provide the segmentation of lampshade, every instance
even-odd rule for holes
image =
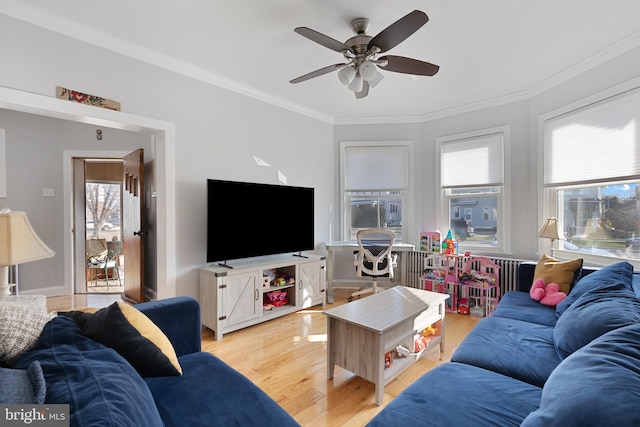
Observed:
[[[562,234],[560,230],[559,221],[555,218],[547,218],[541,229],[540,229],[538,233],[538,237],[551,239],[552,240],[559,239],[563,239]]]
[[[376,70],[376,71],[372,78],[369,79],[368,82],[371,88],[375,88],[377,85],[384,77],[380,72]]]
[[[363,87],[363,79],[360,75],[356,75],[352,82],[348,85],[348,89],[349,89],[354,92],[358,92],[362,91]]]
[[[15,265],[47,258],[54,256],[56,253],[44,244],[34,231],[25,213],[23,212],[0,212],[0,295],[9,295],[11,285],[8,284],[8,266]]]
[[[377,66],[372,63],[368,61],[364,61],[359,67],[359,72],[363,79],[367,81],[368,81],[372,79],[376,76],[377,72]]]
[[[349,85],[354,79],[356,75],[356,73],[355,69],[351,66],[346,66],[338,71],[338,77],[341,83],[345,85]]]

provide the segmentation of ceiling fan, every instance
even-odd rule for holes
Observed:
[[[374,37],[366,34],[371,22],[365,18],[356,18],[350,23],[356,35],[343,43],[307,27],[296,27],[295,32],[311,40],[332,50],[342,53],[347,62],[330,65],[290,80],[293,84],[301,82],[338,70],[338,79],[355,93],[356,99],[367,97],[370,87],[375,87],[384,76],[377,69],[414,75],[434,76],[438,71],[440,66],[407,57],[388,55],[379,57],[379,54],[386,52],[399,44],[428,22],[428,17],[423,11],[415,10],[390,25]]]

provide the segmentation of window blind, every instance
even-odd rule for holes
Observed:
[[[640,174],[640,89],[635,89],[545,121],[544,126],[544,186],[558,186],[581,183],[593,183],[637,178]]]
[[[441,154],[441,187],[448,188],[478,186],[498,186],[503,184],[503,133],[497,133],[459,140],[450,141],[442,143]]]
[[[405,190],[408,188],[409,150],[407,146],[369,146],[365,147],[359,146],[345,147],[345,191]]]

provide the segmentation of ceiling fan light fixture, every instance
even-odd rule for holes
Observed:
[[[375,88],[380,81],[384,78],[383,74],[376,70],[376,72],[373,77],[374,78],[369,79],[368,82],[371,88]]]
[[[363,79],[369,82],[371,80],[375,78],[378,73],[376,65],[369,61],[364,61],[359,67],[359,72]]]
[[[351,84],[356,76],[356,72],[354,68],[351,66],[347,66],[339,70],[338,74],[338,78],[343,85],[347,85]]]
[[[363,88],[364,81],[362,77],[358,75],[356,75],[352,82],[348,85],[348,89],[354,92],[361,92]]]

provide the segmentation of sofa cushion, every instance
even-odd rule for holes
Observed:
[[[632,278],[633,274],[633,266],[627,262],[620,262],[609,265],[584,277],[579,280],[565,299],[556,306],[556,315],[559,317],[583,294],[593,289],[631,289]]]
[[[28,366],[26,370],[18,369],[0,368],[0,403],[5,404],[40,404],[44,403],[46,392],[46,384],[40,363],[35,361]]]
[[[529,293],[517,291],[509,291],[504,294],[492,316],[495,317],[501,317],[549,326],[554,326],[557,320],[555,307],[543,305],[536,301],[530,298]]]
[[[473,366],[453,362],[440,365],[425,374],[414,382],[396,397],[375,417],[366,426],[371,427],[406,426],[424,426],[445,427],[472,426],[476,427],[487,426],[518,426],[531,411],[537,409],[542,389],[527,383],[493,372]]]
[[[70,404],[70,426],[104,425],[109,426],[123,426],[128,425],[156,427],[163,424],[150,391],[145,382],[128,362],[114,350],[96,341],[82,335],[79,327],[72,319],[59,315],[46,325],[38,341],[16,364],[16,368],[25,369],[34,361],[39,361],[46,380],[46,404]]]
[[[640,322],[640,301],[630,289],[616,289],[600,288],[591,290],[581,295],[559,318],[554,329],[554,340],[556,348],[560,357],[564,358],[608,331],[631,324]]]
[[[41,333],[45,325],[53,316],[48,314],[46,307],[46,297],[42,295],[20,295],[16,296],[0,296],[0,361],[10,366],[21,357],[21,355],[34,345]]]
[[[297,422],[272,399],[248,379],[216,357],[209,353],[200,352],[181,356],[179,360],[183,370],[182,377],[154,377],[145,379],[155,399],[159,412],[166,427],[199,426],[298,426]]]
[[[181,375],[182,371],[172,344],[160,329],[144,314],[132,306],[119,302],[114,303],[97,311],[73,311],[61,313],[76,320],[82,329],[82,334],[114,349],[125,358],[143,376]]]
[[[561,261],[544,254],[536,265],[533,279],[534,281],[539,278],[543,279],[545,284],[554,283],[558,283],[561,293],[569,294],[571,288],[575,282],[580,276],[580,272],[582,267],[583,259],[577,259],[566,261]]]
[[[541,387],[555,367],[559,364],[561,360],[556,351],[553,340],[553,328],[523,321],[497,317],[490,317],[481,319],[458,347],[452,356],[451,361],[469,364],[487,369]]]
[[[550,376],[543,390],[539,409],[531,413],[522,423],[522,427],[541,426],[549,427],[560,426],[640,426],[640,349],[640,324],[635,324],[608,332],[565,359]]]

